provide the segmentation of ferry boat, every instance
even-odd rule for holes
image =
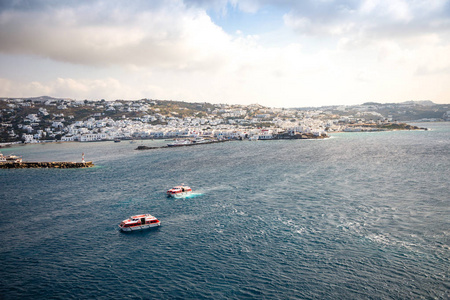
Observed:
[[[192,189],[188,186],[184,185],[179,185],[181,186],[176,186],[168,190],[166,193],[168,197],[180,197],[188,195],[192,193]]]
[[[191,142],[194,144],[200,144],[209,142],[209,140],[207,140],[201,137],[196,137],[198,138],[194,138],[196,139]]]
[[[194,143],[190,140],[176,140],[171,143],[167,144],[168,147],[178,147],[191,145]]]
[[[160,221],[156,218],[153,216],[149,214],[143,214],[139,215],[131,216],[130,218],[123,221],[118,225],[121,231],[134,231],[146,229],[160,226]]]

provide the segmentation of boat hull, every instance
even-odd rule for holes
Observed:
[[[193,192],[189,191],[187,192],[183,192],[177,193],[171,194],[173,193],[169,193],[166,195],[170,198],[179,198],[187,196],[191,194]]]
[[[121,231],[126,232],[136,231],[148,229],[155,227],[159,227],[161,225],[159,221],[158,223],[151,224],[139,225],[128,227],[119,227]]]

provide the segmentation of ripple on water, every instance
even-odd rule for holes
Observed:
[[[87,298],[240,299],[270,298],[279,299],[366,299],[376,296],[380,298],[448,298],[450,287],[446,284],[449,266],[448,176],[450,149],[450,131],[443,128],[432,132],[388,133],[363,135],[339,134],[337,138],[319,142],[291,141],[269,141],[262,143],[227,143],[167,151],[136,152],[126,143],[93,144],[47,145],[44,152],[37,146],[20,148],[28,158],[68,157],[83,152],[102,167],[87,171],[62,172],[58,170],[0,170],[2,182],[0,219],[2,267],[0,271],[0,293],[4,299],[31,298]],[[162,221],[160,228],[127,234],[119,233],[117,224],[135,213],[151,213]],[[167,199],[164,192],[173,182],[184,182],[194,188],[191,198]]]

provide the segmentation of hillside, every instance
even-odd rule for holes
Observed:
[[[84,134],[98,134],[104,137],[119,136],[125,137],[138,136],[146,132],[162,130],[166,132],[172,127],[189,131],[227,130],[232,131],[239,128],[256,129],[264,128],[282,130],[289,128],[320,131],[325,130],[344,130],[338,127],[356,124],[371,124],[400,121],[437,120],[449,120],[450,105],[435,104],[429,101],[381,104],[383,103],[368,102],[361,105],[343,106],[331,106],[290,109],[265,107],[257,104],[247,105],[236,105],[186,102],[182,101],[145,99],[131,101],[131,100],[100,101],[76,100],[44,96],[33,98],[0,98],[0,142],[9,142],[25,140],[58,140],[63,137],[80,136]]]

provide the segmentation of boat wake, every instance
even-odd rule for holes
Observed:
[[[202,196],[204,194],[202,193],[191,193],[187,195],[182,195],[178,196],[178,195],[173,198],[177,199],[188,199]]]

